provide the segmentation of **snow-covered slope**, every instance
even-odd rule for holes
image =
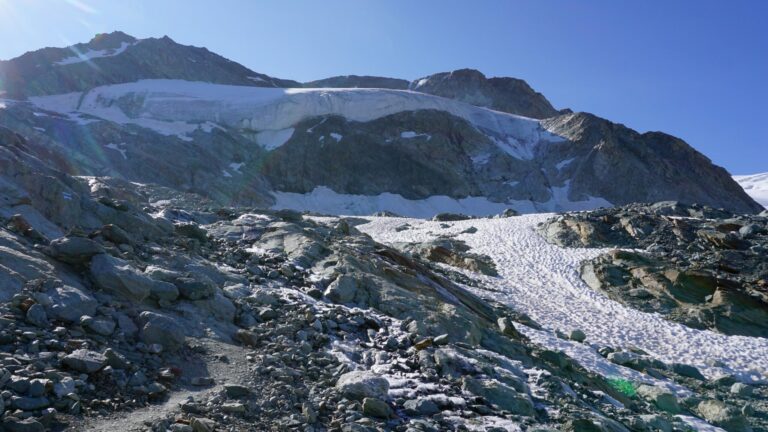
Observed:
[[[488,255],[493,259],[500,273],[500,277],[485,277],[471,274],[493,290],[493,297],[528,315],[541,325],[545,331],[521,328],[533,340],[557,350],[564,350],[586,367],[604,375],[619,375],[638,380],[643,375],[607,362],[593,349],[588,346],[561,340],[553,335],[555,330],[568,331],[579,329],[585,332],[589,342],[600,346],[637,347],[666,362],[693,364],[710,377],[723,373],[733,373],[748,381],[768,381],[768,339],[726,335],[694,329],[666,320],[659,315],[646,313],[624,306],[589,288],[582,280],[578,271],[580,263],[606,252],[602,249],[566,249],[547,243],[534,229],[552,215],[540,214],[501,219],[479,219],[450,223],[447,229],[444,223],[402,218],[370,218],[369,223],[357,227],[377,240],[389,244],[401,242],[425,242],[441,236],[455,236],[471,247],[473,252]],[[712,367],[713,360],[722,361],[727,367]],[[474,235],[465,232],[470,226],[479,229]],[[488,295],[488,291],[476,289],[478,295]],[[406,230],[398,230],[405,222],[411,227]]]
[[[745,192],[749,195],[756,201],[768,209],[768,173],[759,173],[761,174],[745,175],[738,175],[734,176],[734,180],[741,185]]]

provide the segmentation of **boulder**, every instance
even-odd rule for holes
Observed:
[[[683,376],[692,378],[704,381],[706,379],[702,373],[695,367],[690,365],[678,363],[673,363],[672,368],[673,372]]]
[[[194,277],[183,277],[175,280],[175,284],[178,289],[180,297],[191,300],[198,300],[211,297],[215,293],[217,286],[211,279],[201,274],[198,274]]]
[[[52,318],[68,322],[78,322],[82,316],[95,314],[98,303],[92,296],[77,288],[67,285],[57,287],[48,293],[51,303],[47,310],[48,315]]]
[[[106,239],[116,244],[132,244],[133,240],[129,234],[124,230],[118,226],[113,224],[109,224],[103,226],[101,230],[101,235]]]
[[[637,389],[637,393],[644,399],[654,404],[657,408],[675,415],[681,411],[676,396],[667,390],[659,387],[647,385],[640,385]]]
[[[27,418],[22,420],[14,417],[6,417],[2,422],[3,430],[10,432],[44,432],[46,429],[43,424],[38,421],[34,418]]]
[[[80,265],[85,264],[94,256],[105,252],[103,247],[99,244],[87,238],[81,237],[61,237],[50,242],[48,252],[51,257],[59,261],[75,265]]]
[[[462,389],[476,395],[484,398],[492,404],[518,415],[531,416],[535,414],[533,403],[531,399],[527,394],[519,393],[513,388],[493,379],[477,379],[469,377],[464,377],[462,381]]]
[[[48,327],[49,324],[47,315],[45,309],[40,303],[32,305],[27,311],[26,314],[26,320],[31,324],[37,327],[44,328]]]
[[[699,403],[697,408],[702,417],[709,422],[730,432],[746,432],[751,430],[748,425],[745,418],[737,408],[730,406],[718,400],[709,400]]]
[[[107,358],[100,353],[83,349],[79,349],[64,357],[63,362],[66,366],[74,370],[85,373],[92,373],[98,371],[106,365]]]
[[[90,274],[96,286],[109,293],[134,301],[142,301],[150,294],[155,282],[132,267],[127,261],[105,254],[101,254],[93,257],[91,261],[90,270]]]
[[[352,371],[341,376],[338,380],[336,386],[347,398],[355,400],[361,400],[367,398],[386,399],[389,389],[389,382],[384,378],[367,371]]]
[[[330,300],[335,303],[349,303],[353,301],[358,289],[358,284],[356,279],[350,275],[341,275],[329,285],[324,294]]]
[[[368,416],[386,419],[392,417],[393,411],[389,405],[385,402],[379,399],[373,398],[364,398],[363,401],[363,413]]]
[[[185,335],[184,328],[172,318],[166,315],[148,311],[140,313],[138,320],[140,324],[140,339],[147,344],[161,344],[165,350],[172,351],[176,350],[183,346],[185,339]]]
[[[179,297],[179,289],[173,283],[160,281],[155,281],[151,288],[150,293],[150,297],[157,300],[174,301]]]
[[[440,411],[439,407],[432,400],[424,398],[409,400],[404,403],[403,406],[407,414],[412,415],[431,415],[436,413]]]

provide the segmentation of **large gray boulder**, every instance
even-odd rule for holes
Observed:
[[[79,349],[64,357],[63,363],[70,368],[83,373],[92,373],[98,371],[106,365],[107,358],[100,353],[83,349]]]
[[[716,400],[708,400],[700,403],[697,407],[700,414],[709,422],[724,429],[729,432],[747,432],[751,430],[748,425],[744,417],[739,410],[720,401]]]
[[[105,252],[103,247],[94,241],[84,237],[64,237],[50,241],[49,252],[50,256],[59,261],[77,265],[86,263],[95,255],[102,254]]]
[[[386,400],[389,389],[389,384],[386,379],[371,372],[365,371],[351,371],[339,377],[336,386],[347,398],[355,400],[362,400],[365,398],[372,398]]]
[[[149,296],[155,283],[153,280],[145,276],[137,270],[132,267],[127,261],[104,254],[93,256],[90,267],[90,275],[97,287],[112,294],[125,298],[129,300],[140,301]]]
[[[68,322],[78,322],[82,316],[95,314],[98,303],[95,298],[78,288],[67,285],[63,285],[53,289],[48,295],[51,301],[49,306],[47,306],[47,313],[52,318]]]
[[[185,331],[181,324],[171,317],[163,314],[147,311],[140,313],[138,320],[140,325],[140,339],[147,344],[160,344],[168,351],[175,351],[182,347],[185,341]]]
[[[530,397],[526,394],[520,393],[513,388],[496,380],[490,379],[477,379],[469,377],[464,377],[462,384],[463,390],[484,398],[492,404],[496,405],[500,408],[511,412],[518,415],[531,416],[535,414],[533,403]]]

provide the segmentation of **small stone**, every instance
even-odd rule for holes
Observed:
[[[75,381],[70,377],[64,377],[59,382],[54,384],[53,389],[54,395],[58,398],[62,398],[71,393],[75,393]]]
[[[586,335],[582,330],[577,329],[573,330],[572,330],[569,336],[569,339],[580,343],[585,341],[587,336]]]
[[[706,379],[696,367],[690,365],[678,363],[673,363],[672,368],[673,372],[683,376],[692,378],[704,381]]]
[[[449,337],[448,334],[443,334],[438,336],[433,339],[433,345],[438,346],[440,346],[447,345],[449,341]]]
[[[730,393],[743,397],[747,397],[751,396],[753,392],[753,388],[746,384],[739,382],[732,384],[730,389]]]
[[[379,399],[373,398],[363,398],[363,413],[369,416],[379,418],[390,418],[392,415],[392,410],[390,406],[385,402]]]
[[[243,414],[246,412],[246,408],[244,404],[240,403],[224,403],[222,406],[222,411],[226,413],[235,414]]]
[[[497,324],[502,334],[512,337],[516,338],[520,336],[518,331],[515,328],[511,321],[506,317],[502,317],[497,320]]]
[[[192,418],[190,422],[190,426],[191,426],[194,432],[214,432],[216,425],[215,421],[205,418]]]
[[[422,398],[421,399],[409,400],[404,403],[404,408],[406,412],[410,415],[431,415],[436,413],[440,411],[439,407],[431,400]]]
[[[241,385],[232,384],[228,384],[223,387],[228,398],[239,398],[247,396],[251,393],[250,389],[246,387]]]
[[[431,338],[427,338],[416,342],[413,346],[418,350],[422,350],[427,348],[433,344],[433,339]]]

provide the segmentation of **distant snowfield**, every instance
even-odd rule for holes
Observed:
[[[382,89],[291,89],[238,86],[176,80],[155,79],[98,87],[83,93],[75,93],[29,98],[33,103],[43,109],[64,113],[78,112],[122,124],[131,123],[166,134],[185,134],[196,128],[195,124],[207,121],[252,131],[276,131],[287,130],[306,118],[330,115],[339,115],[353,121],[369,121],[399,112],[421,110],[439,110],[463,118],[494,140],[504,152],[521,159],[530,159],[536,146],[544,142],[559,142],[565,139],[543,129],[537,120],[477,107],[453,100],[411,91]],[[118,101],[138,104],[129,115],[120,108]]]
[[[764,207],[768,208],[768,173],[759,173],[761,174],[747,175],[739,175],[733,176],[734,180],[741,185],[747,194]]]
[[[584,201],[570,201],[568,197],[569,183],[564,186],[552,188],[553,198],[543,203],[528,201],[513,201],[506,203],[493,202],[484,197],[471,197],[456,199],[446,196],[433,196],[419,200],[409,200],[398,194],[386,193],[373,196],[364,195],[340,194],[327,187],[321,186],[306,194],[287,192],[273,192],[276,202],[271,208],[275,209],[286,209],[336,215],[371,215],[378,212],[388,211],[404,217],[421,218],[430,218],[439,213],[459,213],[471,216],[488,216],[498,214],[510,208],[522,213],[534,213],[558,211],[576,211],[613,206],[610,202],[600,198],[590,198]]]
[[[581,279],[578,271],[580,263],[604,253],[607,249],[562,248],[547,243],[535,230],[536,225],[553,215],[538,214],[500,219],[479,219],[448,223],[449,228],[441,228],[442,223],[415,219],[393,218],[367,218],[369,223],[356,227],[382,243],[427,241],[441,235],[455,235],[469,245],[475,253],[485,254],[493,258],[500,274],[497,278],[472,274],[488,287],[498,290],[494,293],[473,289],[480,296],[490,296],[528,315],[543,327],[543,332],[519,326],[535,342],[553,349],[565,351],[585,367],[605,376],[622,376],[638,381],[653,381],[647,375],[607,362],[591,346],[563,340],[554,336],[555,329],[567,332],[578,328],[586,333],[588,343],[619,348],[638,347],[667,363],[677,362],[694,365],[710,378],[723,373],[734,373],[746,382],[768,381],[768,339],[725,335],[709,331],[695,330],[664,319],[659,314],[649,314],[626,307],[589,288]],[[727,366],[723,369],[707,366],[713,360],[720,360]],[[474,234],[459,234],[471,226],[479,230]],[[411,229],[397,231],[406,222]]]

